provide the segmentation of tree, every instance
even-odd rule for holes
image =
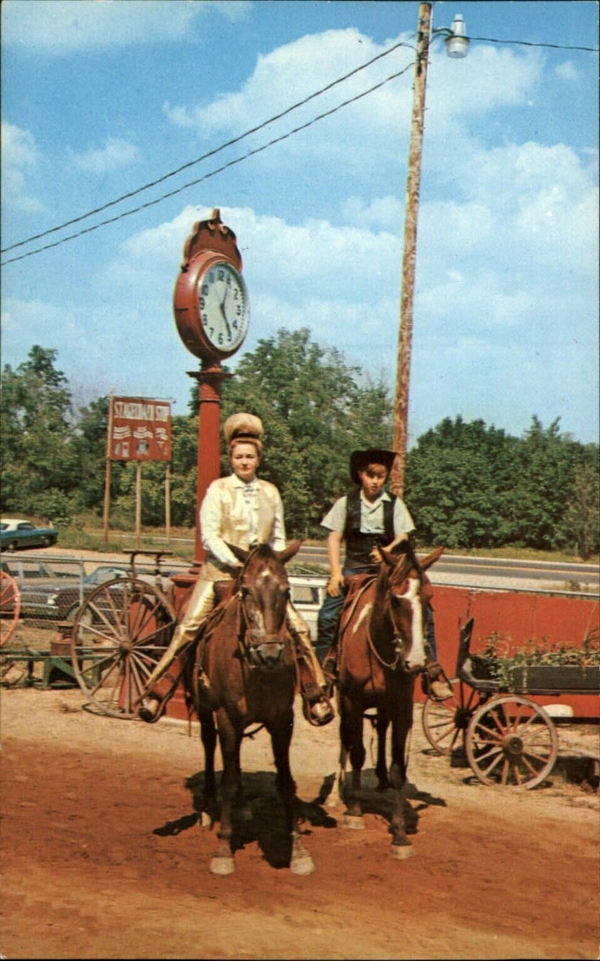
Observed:
[[[419,438],[416,447],[407,454],[406,501],[415,520],[418,540],[427,544],[444,544],[450,548],[492,546],[501,544],[510,538],[513,526],[510,493],[514,479],[513,473],[517,446],[515,439],[492,427],[488,428],[481,419],[466,424],[459,415],[453,420],[447,418]]]
[[[582,447],[560,433],[558,418],[545,429],[539,419],[535,416],[520,446],[513,487],[515,527],[514,535],[511,539],[514,543],[539,549],[554,550],[560,546],[563,528],[562,519],[568,505],[575,467]]]
[[[66,518],[72,509],[70,494],[77,484],[76,462],[71,445],[72,423],[71,395],[64,374],[55,368],[56,350],[35,346],[29,351],[28,359],[13,371],[9,364],[4,367],[0,414],[2,421],[2,478],[1,505],[3,511],[22,512],[52,519],[55,523]]]
[[[248,410],[261,418],[265,429],[265,449],[260,475],[279,486],[285,506],[288,536],[321,536],[320,519],[331,504],[350,484],[348,464],[351,451],[357,447],[388,446],[391,432],[391,403],[387,389],[383,384],[372,384],[358,367],[348,365],[337,349],[323,349],[310,340],[310,330],[289,331],[281,329],[274,337],[260,341],[255,351],[245,354],[238,366],[234,377],[223,385],[223,419],[238,410]],[[230,469],[224,453],[223,471]]]
[[[593,464],[585,461],[576,465],[574,469],[572,486],[566,509],[563,516],[558,535],[563,545],[569,549],[575,548],[580,557],[585,560],[600,551],[600,482],[597,463]]]

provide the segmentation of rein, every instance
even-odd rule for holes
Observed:
[[[389,663],[384,659],[377,649],[371,633],[371,622],[372,618],[369,618],[366,634],[368,646],[372,654],[381,666],[393,672],[403,667],[405,659],[404,652],[404,642],[400,633],[396,633],[396,625],[394,620],[391,601],[388,594],[386,598],[386,605],[390,621],[394,629],[394,633],[392,637],[392,641],[394,648],[394,657]],[[410,550],[409,558],[412,562],[411,566],[415,567],[419,576],[419,581],[422,585],[422,570],[414,553]]]

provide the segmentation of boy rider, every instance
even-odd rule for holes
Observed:
[[[330,676],[335,673],[336,637],[345,592],[344,579],[364,573],[377,572],[381,557],[377,546],[382,545],[388,550],[413,535],[415,524],[403,500],[388,493],[384,488],[396,455],[393,451],[377,449],[355,450],[350,457],[350,474],[356,487],[346,495],[338,499],[320,524],[329,530],[327,545],[330,573],[326,595],[318,616],[318,629],[315,649],[326,673]],[[429,655],[425,670],[428,692],[436,701],[450,698],[453,693],[437,660],[434,624],[432,607],[428,603],[425,607],[425,631]],[[345,565],[341,565],[341,548],[345,540]]]

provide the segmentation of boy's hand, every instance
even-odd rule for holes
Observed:
[[[380,550],[378,546],[375,546],[371,551],[369,556],[371,560],[375,563],[381,563],[383,558]]]
[[[334,571],[330,576],[326,589],[329,596],[335,597],[339,596],[342,592],[344,581],[343,575],[341,571]]]

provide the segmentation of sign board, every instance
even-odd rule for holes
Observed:
[[[137,397],[113,397],[109,418],[108,456],[109,460],[141,461],[171,461],[171,407],[170,402]]]

